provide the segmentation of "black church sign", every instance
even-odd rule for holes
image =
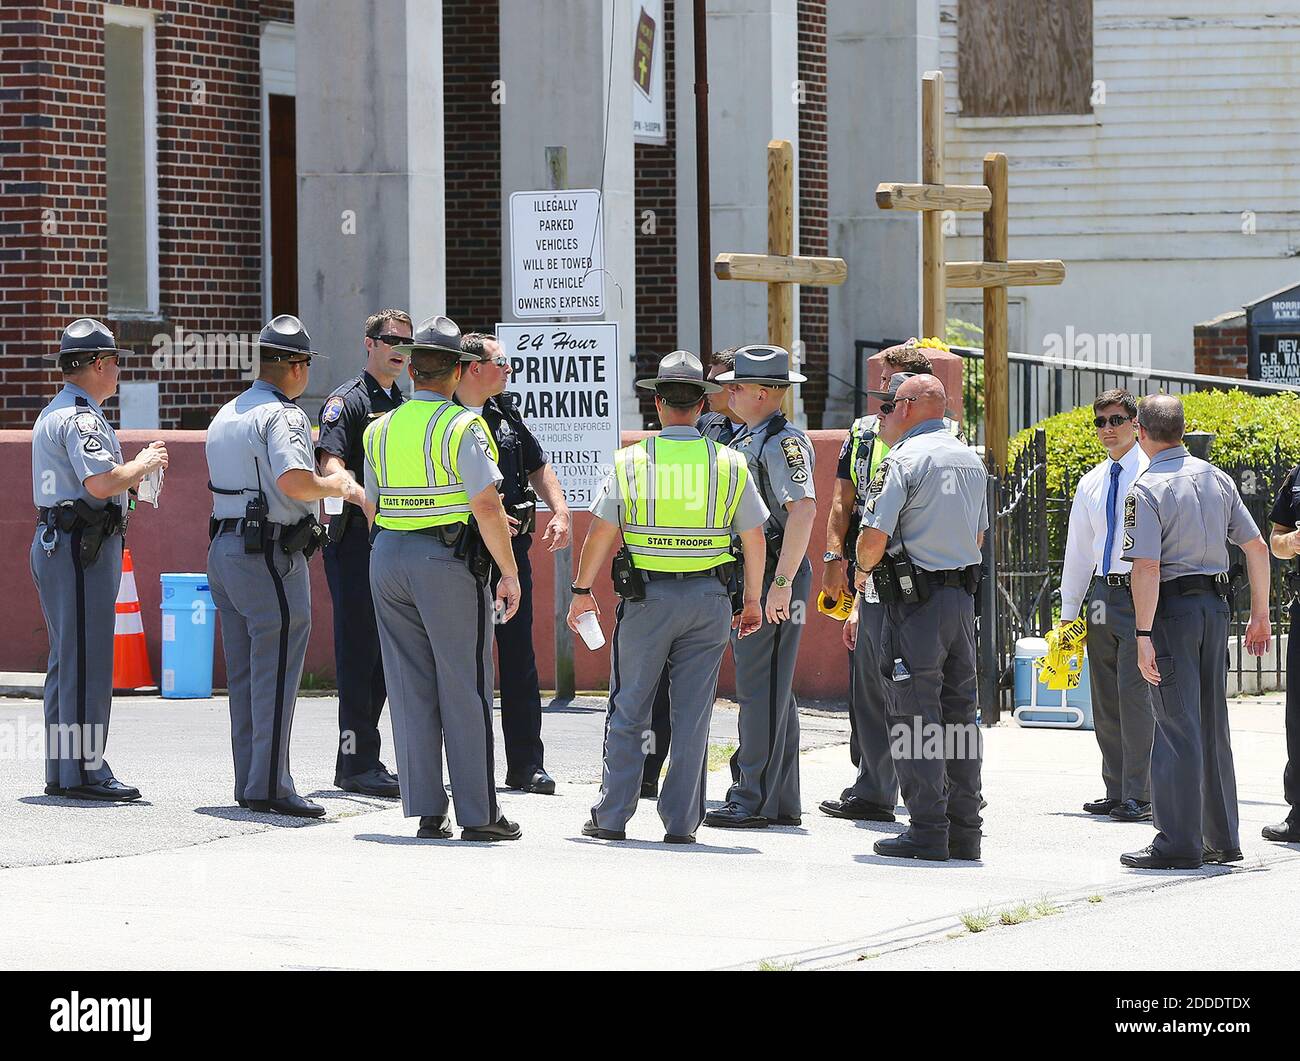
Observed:
[[[1300,387],[1300,284],[1268,295],[1245,306],[1249,348],[1248,375],[1251,379]]]

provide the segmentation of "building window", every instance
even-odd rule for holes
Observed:
[[[958,79],[962,117],[1005,117],[1091,113],[1093,70],[1093,0],[960,0],[958,11]]]
[[[106,5],[104,46],[107,201],[107,278],[109,310],[114,314],[156,314],[158,310],[157,183],[155,136],[156,112],[153,16],[150,12]]]

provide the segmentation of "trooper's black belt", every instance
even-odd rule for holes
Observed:
[[[702,577],[716,578],[725,582],[730,568],[730,564],[723,564],[715,567],[697,571],[678,572],[641,569],[642,577],[649,581],[672,580],[681,580]]]
[[[966,568],[931,571],[916,567],[917,574],[928,579],[932,585],[954,588],[965,588],[966,582]]]
[[[224,518],[217,520],[214,537],[227,533],[242,533],[245,522],[244,518]],[[263,525],[265,535],[271,540],[277,540],[286,527],[282,524],[266,521]]]
[[[1093,577],[1097,581],[1104,582],[1107,586],[1118,587],[1131,588],[1131,574],[1127,573],[1121,574],[1108,574],[1104,575],[1098,574]]]
[[[459,541],[466,525],[461,523],[419,528],[413,528],[411,532],[435,538],[447,547],[454,547]]]
[[[88,521],[79,515],[71,504],[62,506],[38,507],[37,526],[51,526],[66,531],[74,530],[88,525]],[[107,525],[105,532],[108,536],[122,531],[121,521],[115,503],[111,512],[107,512],[103,518]]]
[[[1216,575],[1196,574],[1182,576],[1162,582],[1160,586],[1161,597],[1170,594],[1185,596],[1200,593],[1213,593],[1226,599],[1229,594],[1231,582],[1227,571]]]

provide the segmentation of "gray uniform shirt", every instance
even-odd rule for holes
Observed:
[[[752,478],[756,481],[763,500],[770,512],[769,519],[774,527],[783,533],[788,519],[786,504],[806,498],[816,500],[813,478],[815,457],[812,445],[804,432],[786,422],[777,430],[773,419],[782,415],[778,411],[754,427],[742,426],[729,445],[745,455]]]
[[[987,472],[977,453],[947,431],[943,419],[929,419],[908,431],[889,451],[868,486],[860,524],[890,535],[891,548],[900,542],[916,565],[928,571],[953,570],[981,562],[978,535],[989,527],[986,490]]]
[[[32,471],[33,499],[36,507],[51,507],[80,499],[96,509],[103,509],[109,501],[93,497],[83,486],[86,479],[110,470],[123,463],[123,454],[115,432],[108,422],[98,404],[81,387],[66,382],[61,390],[39,415],[32,429]],[[124,492],[111,498],[125,511],[129,496]]]
[[[486,447],[485,436],[480,436],[477,424],[473,424],[462,434],[457,456],[460,479],[465,486],[468,498],[472,499],[484,489],[501,481],[503,477],[497,465],[492,459]],[[379,496],[378,471],[372,464],[367,453],[366,459],[367,471],[365,478],[366,495],[372,505],[377,505]],[[447,396],[425,389],[420,389],[413,392],[409,400],[442,402],[452,400]],[[392,415],[399,410],[394,410],[386,415]]]
[[[737,535],[763,525],[769,517],[769,512],[755,485],[755,478],[751,471],[747,478],[734,514],[731,526],[732,535]],[[622,525],[622,504],[616,469],[610,471],[603,481],[590,508],[591,513],[608,522]],[[701,432],[694,428],[685,426],[670,426],[660,431],[660,436],[667,439],[688,441],[702,438]]]
[[[1161,582],[1186,575],[1225,573],[1229,567],[1227,541],[1240,546],[1261,534],[1232,480],[1224,471],[1188,453],[1182,445],[1157,453],[1136,481],[1124,504],[1123,560],[1150,559],[1159,560]]]
[[[213,515],[217,518],[243,518],[248,501],[256,496],[259,487],[267,499],[269,522],[290,525],[318,512],[318,503],[291,500],[278,486],[278,478],[289,470],[315,470],[310,424],[306,413],[268,383],[260,379],[220,409],[209,426],[205,445],[210,484],[223,490],[238,490],[238,494],[213,493]]]

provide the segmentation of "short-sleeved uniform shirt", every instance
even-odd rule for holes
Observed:
[[[213,515],[217,518],[243,518],[248,501],[257,495],[259,488],[267,499],[267,520],[289,526],[318,513],[318,502],[298,501],[287,496],[279,487],[278,478],[289,470],[315,471],[310,425],[306,412],[265,380],[255,380],[248,389],[219,409],[207,431],[206,450],[210,485],[217,488],[213,493]]]
[[[32,429],[32,479],[34,504],[39,508],[50,507],[80,499],[95,509],[103,509],[109,500],[93,497],[83,485],[86,479],[108,471],[123,463],[122,451],[115,432],[97,403],[80,386],[66,382],[61,390],[39,415]],[[125,511],[129,497],[125,492],[111,498]]]
[[[697,419],[696,429],[702,436],[726,445],[730,444],[742,426],[734,423],[726,415],[710,411],[703,414]]]
[[[1160,561],[1160,581],[1196,574],[1217,575],[1229,570],[1228,540],[1238,546],[1260,535],[1232,479],[1225,472],[1191,454],[1181,445],[1157,453],[1136,481],[1125,502],[1123,560],[1151,559]]]
[[[341,384],[326,399],[321,409],[319,434],[315,449],[318,458],[322,452],[332,454],[342,459],[348,471],[364,485],[364,459],[363,433],[371,421],[401,405],[407,399],[395,382],[387,391],[365,370],[358,375]]]
[[[1294,529],[1300,525],[1300,495],[1297,491],[1297,479],[1300,467],[1291,470],[1287,475],[1269,513],[1270,522],[1289,529]]]
[[[806,434],[789,423],[779,410],[754,427],[742,426],[729,445],[746,456],[751,477],[756,481],[763,501],[769,510],[769,526],[783,533],[788,519],[786,504],[807,498],[815,500],[813,447]]]
[[[894,444],[868,485],[861,520],[863,528],[873,528],[890,536],[889,549],[901,545],[918,567],[930,571],[955,570],[981,562],[978,535],[989,527],[985,466],[976,453],[947,430],[943,419],[921,421]]]
[[[508,392],[488,399],[482,409],[468,407],[482,416],[498,448],[497,464],[502,476],[503,504],[507,507],[524,502],[524,488],[528,485],[528,477],[545,466],[549,460],[548,455],[526,424],[518,410],[518,397]]]
[[[763,525],[769,517],[769,512],[755,485],[755,477],[750,471],[735,510],[730,528],[733,537]],[[599,518],[611,523],[622,525],[623,506],[617,478],[617,472],[614,468],[607,475],[598,489],[589,510]],[[659,437],[671,440],[691,441],[703,437],[697,429],[686,426],[669,426],[660,432]]]
[[[473,421],[462,435],[457,454],[459,477],[465,487],[467,495],[471,500],[487,487],[498,483],[503,479],[500,470],[489,454],[487,437],[480,435],[484,427],[477,421]],[[379,496],[379,475],[367,456],[367,472],[365,480],[365,490],[371,505],[377,505]],[[411,401],[452,401],[447,396],[425,389],[416,389],[411,396]]]

